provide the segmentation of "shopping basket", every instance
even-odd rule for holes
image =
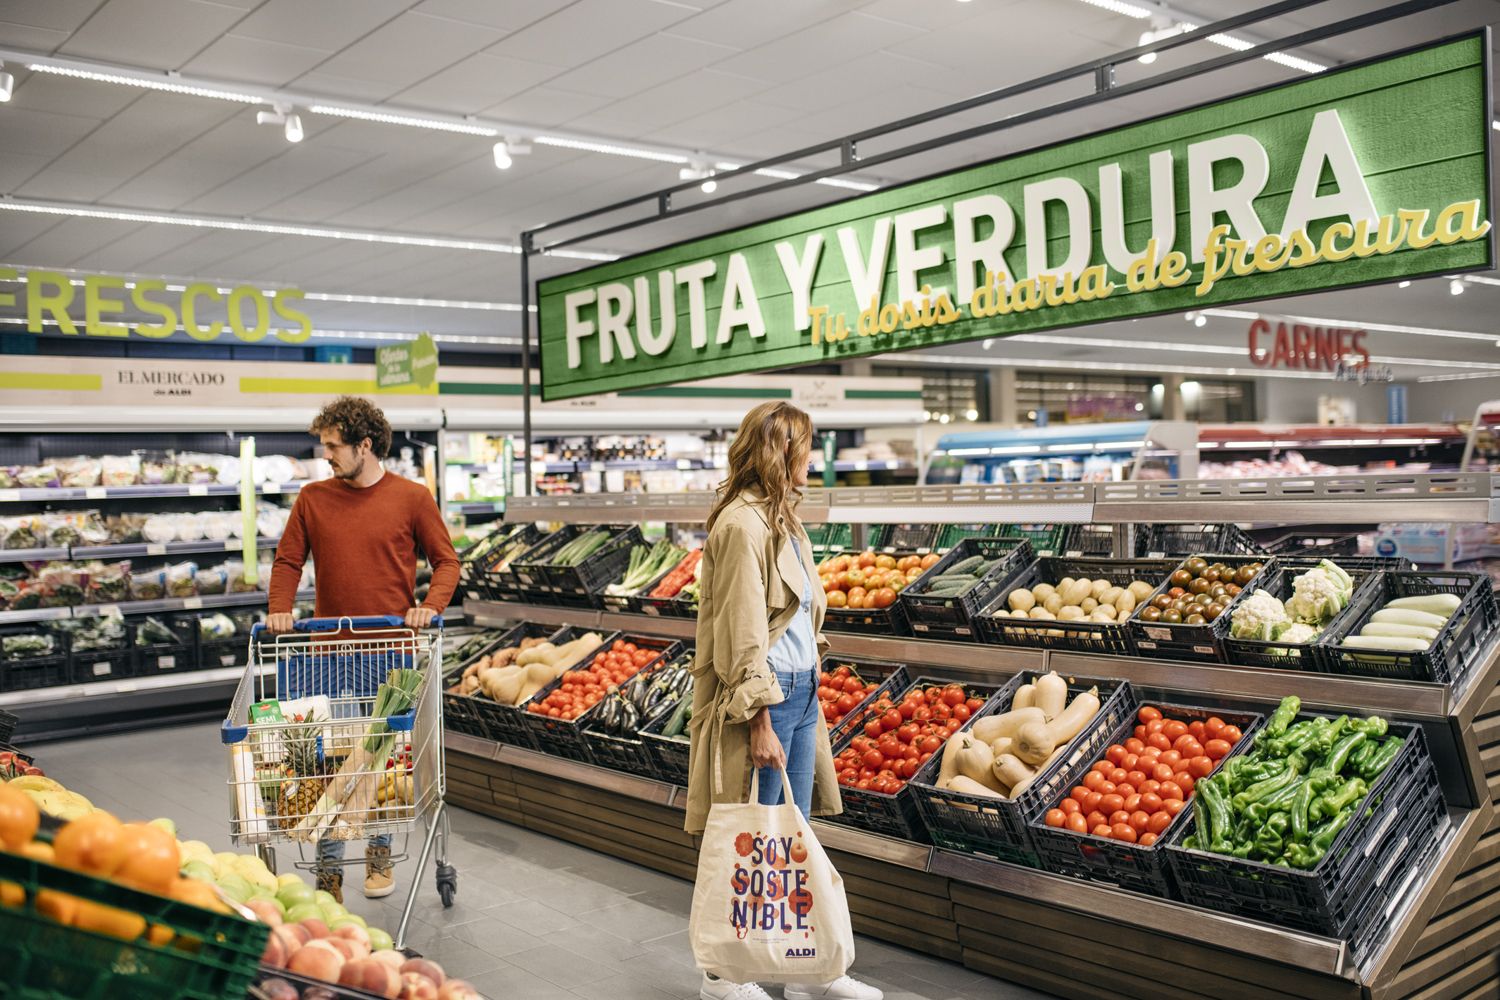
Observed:
[[[456,872],[446,861],[448,823],[443,803],[445,784],[441,706],[442,620],[435,616],[432,631],[409,629],[398,615],[313,619],[296,622],[294,632],[273,636],[259,623],[251,631],[247,667],[220,733],[229,750],[231,838],[236,845],[251,844],[274,871],[274,844],[297,843],[303,869],[365,863],[363,858],[317,861],[315,844],[401,833],[405,839],[420,818],[427,827],[416,869],[421,870],[436,845],[438,892],[446,908],[456,891]],[[401,948],[415,898],[415,883],[410,890],[395,941]],[[393,863],[410,856],[403,850],[390,856]]]

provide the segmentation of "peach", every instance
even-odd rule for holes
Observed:
[[[299,924],[285,924],[273,929],[273,933],[281,933],[287,936],[288,950],[289,955],[312,940],[311,935],[307,929]]]
[[[438,987],[432,980],[425,976],[414,972],[406,972],[401,974],[401,989],[398,995],[399,1000],[438,1000]]]
[[[371,957],[388,965],[399,974],[402,966],[408,959],[404,953],[393,949],[385,949],[373,953]]]
[[[438,1000],[484,1000],[476,988],[466,981],[457,979],[448,979],[439,990]]]
[[[259,921],[271,927],[280,926],[283,922],[282,914],[275,904],[266,899],[254,899],[245,904],[256,916]]]
[[[401,988],[400,976],[396,971],[381,961],[371,958],[363,958],[346,964],[340,975],[339,984],[362,990],[392,1000],[398,996]]]
[[[331,937],[346,939],[357,943],[363,950],[364,956],[368,956],[372,950],[369,935],[365,929],[356,924],[346,924],[332,930]]]
[[[321,920],[314,918],[308,918],[299,922],[301,925],[309,934],[311,939],[321,939],[329,936],[330,932],[326,924]]]
[[[362,951],[357,942],[342,938],[330,937],[321,940],[337,949],[347,962],[367,957],[367,953]]]
[[[296,928],[287,925],[283,925],[272,929],[268,940],[267,955],[275,954],[275,960],[268,958],[264,961],[278,968],[285,968],[288,961],[306,942],[298,934]],[[276,950],[272,952],[273,943]]]
[[[274,934],[269,934],[261,959],[261,964],[275,968],[284,968],[288,957],[288,952],[283,940]]]
[[[427,959],[418,957],[410,959],[402,965],[400,970],[402,974],[413,973],[420,975],[430,980],[437,986],[442,986],[446,978],[444,971],[438,964]]]
[[[330,983],[338,983],[345,961],[343,954],[330,943],[321,940],[310,942],[293,954],[287,966],[288,970],[296,974]]]

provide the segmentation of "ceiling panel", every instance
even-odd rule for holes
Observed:
[[[511,32],[519,30],[569,5],[575,0],[424,0],[414,8],[417,12],[485,25]]]
[[[494,28],[408,12],[393,19],[341,51],[318,68],[322,73],[387,85],[389,93],[394,93],[449,66],[501,37],[505,32]]]
[[[133,65],[178,69],[243,17],[246,12],[236,6],[205,0],[108,0],[60,48],[63,54],[85,58],[94,58]]]
[[[23,255],[24,250],[48,230],[61,225],[64,220],[57,217],[6,211],[0,219],[0,259],[8,263],[35,266],[61,266],[62,258],[47,258],[34,255]]]
[[[781,82],[804,78],[825,67],[830,57],[846,62],[926,32],[901,24],[851,11],[716,64],[719,70],[774,82]],[[994,44],[992,38],[989,50],[993,52]],[[868,69],[875,64],[865,63]]]
[[[577,130],[632,137],[654,132],[671,124],[709,113],[726,105],[766,90],[764,81],[708,70],[699,70],[607,106],[592,114],[573,120],[569,126]],[[694,142],[686,144],[695,148],[703,144]]]
[[[489,51],[496,54],[568,66],[582,66],[601,55],[666,28],[698,12],[687,3],[671,3],[654,0],[579,0],[569,6],[521,31],[511,34]]]
[[[601,108],[612,101],[611,97],[577,93],[549,86],[539,86],[504,100],[484,110],[484,116],[507,121],[526,122],[538,127],[559,126]]]
[[[18,65],[6,68],[17,77],[10,109],[20,108],[105,120],[141,97],[141,91],[123,87],[102,86],[94,82],[27,71]],[[0,24],[0,41],[9,41],[4,26]]]
[[[470,56],[406,89],[395,96],[394,100],[403,105],[426,108],[441,108],[451,113],[477,114],[511,96],[559,75],[566,67],[553,65],[489,53],[479,53]]]
[[[329,50],[231,34],[219,38],[184,67],[184,72],[211,78],[279,87],[286,85],[328,58]]]
[[[20,106],[3,107],[3,130],[4,146],[9,149],[52,158],[64,152],[101,124],[97,119],[47,112],[34,111]]]
[[[553,82],[557,86],[574,91],[613,97],[627,96],[676,78],[735,54],[738,50],[733,47],[677,37],[664,33],[650,36],[592,60],[587,64],[557,77]]]
[[[798,119],[800,112],[780,106],[775,106],[753,99],[734,102],[652,133],[648,138],[666,144],[696,148],[713,149],[745,156],[765,155],[766,150],[750,150],[743,142],[745,135]],[[778,145],[777,150],[790,149],[790,146]]]
[[[7,27],[12,24],[70,33],[78,29],[100,5],[100,0],[5,0],[0,5],[0,19]]]
[[[862,5],[863,0],[731,0],[673,27],[672,34],[746,50],[801,31],[812,25],[828,20]]]
[[[60,30],[41,28],[6,20],[0,16],[0,37],[7,45],[36,52],[51,54],[55,49],[66,41],[71,32]]]
[[[67,262],[81,258],[92,252],[98,245],[117,239],[137,228],[141,224],[106,220],[65,219],[37,233],[30,239],[7,248],[0,255],[20,263],[42,261],[66,266]],[[0,227],[0,233],[6,232],[7,227]]]
[[[0,148],[0,190],[13,190],[45,167],[52,159],[47,156],[28,153],[15,152],[9,149]],[[14,213],[6,213],[6,217],[0,219],[0,227],[7,225],[14,219]]]
[[[336,176],[364,161],[359,152],[330,145],[319,146],[309,140],[273,159],[252,167],[235,177],[233,184],[222,186],[182,206],[188,212],[237,216],[264,216],[268,208],[289,194]]]
[[[412,6],[409,0],[267,0],[234,27],[235,35],[338,52]]]

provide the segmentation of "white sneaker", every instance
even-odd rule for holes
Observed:
[[[771,1000],[770,996],[756,983],[737,984],[721,979],[710,978],[705,972],[700,990],[700,1000]]]
[[[883,1000],[884,993],[879,989],[860,982],[845,974],[830,983],[821,985],[809,984],[787,984],[784,988],[784,1000]]]

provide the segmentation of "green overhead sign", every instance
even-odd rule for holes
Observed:
[[[381,389],[412,385],[425,392],[437,393],[438,352],[436,345],[429,333],[423,332],[412,341],[390,346],[384,346],[376,348],[376,386]]]
[[[769,221],[548,279],[538,284],[542,395],[548,400],[869,355],[1492,266],[1493,249],[1488,206],[1490,118],[1486,36],[1475,34]]]

